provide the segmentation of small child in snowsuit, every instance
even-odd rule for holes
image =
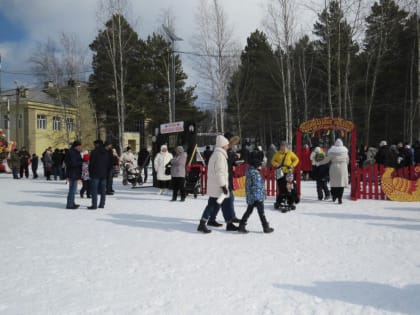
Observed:
[[[90,158],[89,154],[85,154],[83,155],[82,172],[82,176],[81,174],[82,182],[82,187],[80,191],[80,195],[83,199],[85,191],[87,194],[87,198],[91,198],[90,180],[89,173],[89,162]]]
[[[252,159],[246,175],[245,189],[246,187],[246,198],[248,207],[241,220],[240,223],[238,232],[243,233],[248,233],[245,227],[247,223],[248,217],[252,214],[254,207],[256,207],[262,224],[264,233],[270,233],[274,231],[274,229],[270,227],[265,216],[264,209],[264,200],[266,195],[265,184],[264,180],[260,172],[262,163],[260,159]]]
[[[280,211],[285,212],[290,210],[294,210],[296,209],[296,205],[300,200],[297,192],[296,185],[297,185],[294,179],[294,177],[293,173],[288,173],[286,176],[286,188],[284,192],[285,202],[286,200],[286,206]]]

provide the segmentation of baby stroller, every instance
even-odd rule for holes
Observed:
[[[141,185],[142,183],[142,179],[141,174],[138,168],[134,166],[134,164],[130,162],[126,162],[124,163],[123,164],[123,179],[122,184],[124,185],[128,185],[126,184],[131,183],[134,188],[137,184]]]
[[[295,182],[293,173],[287,173],[284,181],[281,181],[281,187],[278,187],[279,191],[279,202],[274,203],[274,208],[281,210],[282,213],[292,210],[296,210],[296,204],[299,203],[300,199],[298,195],[296,187],[297,187],[296,180]]]
[[[185,185],[185,193],[189,195],[189,193],[194,195],[194,198],[197,198],[197,194],[201,193],[201,177],[203,165],[191,165],[189,168],[186,178]]]

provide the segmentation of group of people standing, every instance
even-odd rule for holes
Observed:
[[[88,155],[81,156],[82,144],[78,141],[74,141],[65,158],[66,170],[66,178],[68,179],[69,189],[67,200],[66,209],[78,209],[80,205],[75,203],[75,197],[77,189],[77,182],[83,179],[83,185],[80,193],[82,198],[85,191],[87,192],[87,196],[91,198],[91,206],[87,206],[89,210],[95,210],[98,208],[105,208],[106,194],[113,194],[112,186],[112,182],[114,166],[114,156],[111,143],[107,142],[105,143],[101,140],[94,141],[94,148]],[[98,193],[100,195],[99,206],[98,203]]]

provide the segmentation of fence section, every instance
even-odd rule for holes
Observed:
[[[386,196],[382,190],[381,179],[386,167],[378,164],[374,164],[369,166],[361,168],[357,168],[352,174],[352,190],[351,195],[353,200],[362,199],[368,199],[385,200]],[[397,169],[396,168],[391,176],[415,181],[420,178],[420,164]]]

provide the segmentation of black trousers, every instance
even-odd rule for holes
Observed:
[[[21,164],[20,169],[20,177],[22,178],[24,174],[27,179],[29,176],[29,171],[28,164]]]
[[[184,200],[185,198],[185,178],[183,177],[173,177],[172,179],[173,193],[172,200],[176,200],[178,195],[178,191],[180,191],[181,196],[181,200]]]
[[[82,183],[82,187],[80,191],[80,195],[83,196],[86,191],[87,195],[87,196],[91,196],[91,189],[90,180],[83,180]]]
[[[318,199],[321,200],[324,198],[324,194],[326,198],[329,197],[330,193],[328,188],[327,181],[326,179],[321,179],[316,181],[316,185],[317,189]]]
[[[248,219],[252,213],[255,206],[257,208],[258,214],[260,218],[261,224],[262,222],[263,227],[268,226],[264,211],[264,203],[260,201],[256,201],[252,204],[248,205],[248,206],[241,220],[241,224],[246,224]]]
[[[276,202],[278,203],[282,203],[285,201],[286,193],[286,176],[281,177],[283,178],[277,179],[277,186],[278,190],[276,198]]]
[[[113,187],[113,179],[114,171],[112,167],[108,173],[106,185],[106,192],[109,193],[114,192]]]
[[[338,199],[340,202],[341,200],[343,195],[344,189],[344,187],[331,187],[331,193],[333,200]]]

